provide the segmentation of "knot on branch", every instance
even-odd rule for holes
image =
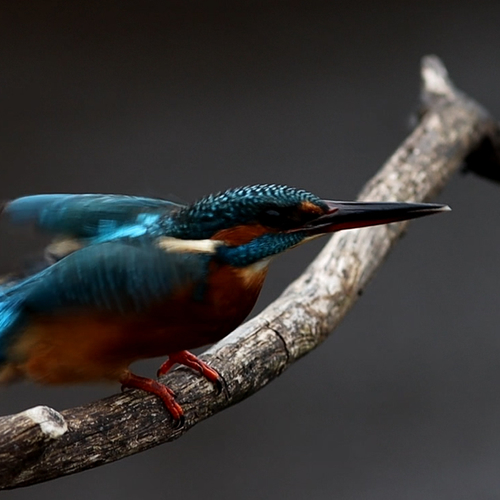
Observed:
[[[44,436],[50,439],[56,439],[62,436],[69,430],[65,419],[58,411],[46,406],[37,406],[23,412],[18,416],[23,416],[33,421],[33,423],[38,424],[41,432]]]

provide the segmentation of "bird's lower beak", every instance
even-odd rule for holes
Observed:
[[[328,233],[340,230],[370,226],[395,222],[417,218],[441,212],[450,211],[450,207],[446,205],[436,204],[388,202],[341,202],[324,200],[329,209],[327,213],[310,222],[300,229],[305,230],[311,235]]]

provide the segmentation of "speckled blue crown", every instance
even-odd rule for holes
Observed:
[[[189,238],[208,238],[218,231],[239,224],[244,224],[253,221],[258,213],[274,207],[282,207],[295,206],[306,200],[322,207],[323,203],[316,195],[304,190],[277,184],[260,184],[237,188],[233,188],[220,193],[209,195],[199,200],[180,212],[177,220],[179,235],[189,235]]]

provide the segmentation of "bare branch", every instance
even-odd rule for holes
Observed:
[[[176,429],[159,399],[140,391],[132,391],[59,413],[45,407],[38,407],[19,414],[0,418],[0,486],[5,489],[37,483],[114,461],[179,437],[197,423],[256,392],[282,373],[286,368],[320,344],[333,330],[353,304],[391,248],[407,227],[407,222],[335,234],[320,254],[299,279],[290,285],[281,296],[260,315],[242,326],[212,348],[203,356],[222,376],[225,382],[225,391],[217,396],[208,382],[184,369],[177,369],[164,380],[176,393],[185,411],[186,421],[184,428]],[[422,66],[422,112],[419,124],[376,176],[368,182],[360,195],[360,200],[385,200],[418,201],[431,199],[441,190],[449,178],[468,157],[471,170],[475,167],[474,152],[487,139],[494,145],[499,133],[497,124],[484,109],[453,86],[442,63],[434,56],[424,58]],[[493,162],[498,170],[497,158]]]

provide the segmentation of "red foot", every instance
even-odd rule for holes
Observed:
[[[175,420],[182,422],[183,418],[183,412],[182,408],[175,400],[173,391],[166,386],[154,380],[147,378],[138,376],[128,371],[121,377],[122,388],[134,388],[141,389],[156,395],[161,398],[167,409]]]
[[[219,374],[205,363],[188,351],[185,350],[169,354],[169,359],[162,364],[158,370],[157,377],[165,374],[177,363],[188,367],[196,371],[202,375],[217,386],[220,391],[221,385],[221,380]]]

